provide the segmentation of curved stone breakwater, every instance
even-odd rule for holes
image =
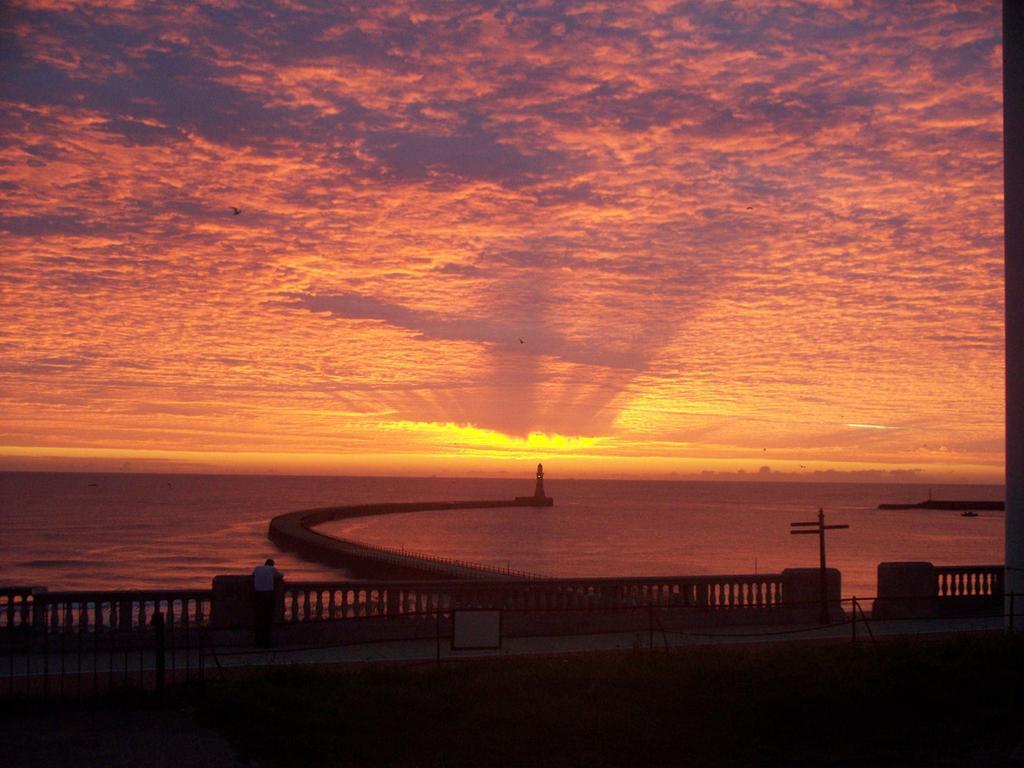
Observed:
[[[521,497],[511,500],[388,503],[309,509],[278,515],[270,521],[268,536],[280,548],[314,561],[349,570],[361,577],[392,579],[421,578],[491,580],[535,579],[544,577],[526,572],[496,568],[480,564],[410,552],[394,548],[372,546],[326,535],[315,530],[314,526],[330,521],[368,516],[428,511],[544,506],[550,505],[550,499],[540,503],[536,497]]]

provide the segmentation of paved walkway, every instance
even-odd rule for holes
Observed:
[[[784,642],[849,642],[854,639],[851,623],[826,626],[795,626],[721,628],[680,632],[636,631],[603,634],[504,638],[500,650],[454,651],[449,638],[442,638],[439,646],[436,639],[357,643],[258,650],[250,648],[222,648],[217,650],[215,661],[225,668],[251,666],[310,664],[362,665],[376,663],[410,663],[522,656],[533,656],[630,651],[650,648],[659,649],[692,646],[728,646],[770,644]],[[960,633],[995,632],[1003,630],[1002,618],[915,620],[857,623],[856,640],[862,643],[883,639],[938,636]],[[206,661],[208,673],[215,670],[214,660]]]
[[[862,644],[884,639],[1003,631],[1002,618],[984,618],[905,620],[857,622],[855,635],[850,622],[821,626],[765,626],[696,628],[679,631],[646,630],[577,635],[557,635],[503,638],[500,648],[491,650],[452,650],[451,638],[356,642],[329,642],[299,646],[281,646],[267,650],[244,646],[208,646],[202,649],[194,648],[187,654],[181,649],[165,657],[168,679],[181,680],[198,676],[201,664],[206,677],[216,677],[220,671],[290,664],[358,666],[378,663],[399,664],[589,653],[602,653],[701,646],[752,646],[790,642],[857,642]],[[40,681],[30,684],[34,690],[42,684],[41,678],[47,671],[54,685],[61,674],[66,675],[69,696],[75,691],[90,692],[94,681],[103,689],[106,678],[144,680],[146,687],[151,687],[157,659],[152,651],[124,653],[116,649],[65,655],[63,667],[57,654],[16,656],[9,668],[17,691],[32,678]],[[0,684],[5,682],[7,670],[0,668]]]

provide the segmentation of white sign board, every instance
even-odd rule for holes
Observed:
[[[489,650],[500,649],[502,637],[501,628],[501,610],[473,609],[453,610],[452,650]]]

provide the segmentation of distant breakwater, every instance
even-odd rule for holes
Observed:
[[[988,500],[935,500],[929,499],[925,501],[914,503],[882,503],[877,506],[879,510],[901,510],[918,509],[941,510],[963,510],[1000,511],[1005,510],[1005,502]]]
[[[491,500],[388,503],[318,508],[291,512],[274,517],[270,522],[268,536],[278,547],[317,562],[349,570],[361,577],[393,579],[422,578],[482,580],[538,579],[543,577],[537,574],[419,553],[391,547],[373,546],[323,534],[315,530],[315,526],[331,521],[361,517],[428,511],[550,506],[550,499],[540,500],[534,497],[518,497],[512,500]]]

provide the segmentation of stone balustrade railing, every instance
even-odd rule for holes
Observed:
[[[780,574],[570,579],[510,580],[327,581],[279,582],[277,623],[292,625],[373,617],[393,618],[447,613],[456,608],[495,608],[521,612],[612,611],[641,608],[685,608],[700,612],[760,613],[785,607],[787,613],[778,620],[795,620],[805,602],[817,600],[818,571],[814,569],[790,569]],[[254,614],[252,576],[215,576],[212,590],[193,590],[49,592],[42,588],[0,588],[0,630],[22,628],[53,633],[145,632],[157,610],[162,613],[167,630],[207,627],[215,629],[239,629],[251,626]],[[839,593],[839,572],[830,570],[830,593],[836,601]]]
[[[931,618],[943,616],[997,615],[1003,611],[1004,583],[1004,568],[1000,565],[978,565],[936,566],[929,562],[887,562],[878,565],[878,589],[872,612],[875,618],[884,619],[909,618]]]
[[[784,576],[776,574],[693,577],[565,579],[498,582],[435,581],[395,582],[286,582],[282,585],[281,618],[287,623],[339,620],[378,616],[389,617],[446,613],[455,608],[495,608],[525,611],[601,610],[650,607],[688,607],[712,610],[735,609],[766,609],[782,607]]]
[[[162,612],[167,629],[209,626],[212,613],[212,590],[91,591],[73,591],[51,592],[43,588],[0,588],[0,629],[30,628],[55,633],[74,633],[124,631],[136,632],[146,628],[157,611]]]
[[[1004,567],[1000,565],[976,565],[972,566],[934,566],[937,594],[940,599],[949,598],[989,598],[1002,599],[1004,588]]]

